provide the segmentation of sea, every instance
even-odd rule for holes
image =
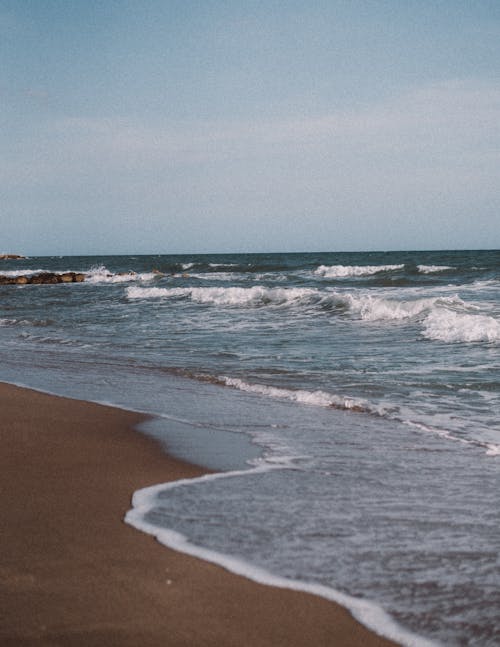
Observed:
[[[206,477],[155,486],[135,493],[126,521],[170,546],[212,561],[255,580],[306,591],[340,602],[368,627],[405,645],[500,645],[500,251],[474,251],[161,255],[37,257],[0,261],[0,274],[12,276],[42,272],[85,272],[87,281],[77,284],[0,286],[0,380],[53,393],[145,412],[154,417],[141,428],[175,456],[208,468]]]

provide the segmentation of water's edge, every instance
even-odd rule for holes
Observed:
[[[273,469],[287,469],[283,466],[264,466],[229,472],[220,472],[190,479],[182,479],[145,488],[134,492],[132,499],[132,508],[125,514],[124,521],[135,528],[156,538],[160,543],[169,548],[217,565],[232,573],[246,578],[260,584],[296,591],[318,596],[340,605],[348,610],[356,620],[378,635],[394,641],[406,647],[437,647],[439,643],[421,637],[403,628],[397,623],[376,603],[351,596],[326,586],[287,578],[274,574],[241,559],[193,544],[182,534],[167,528],[160,528],[146,521],[145,517],[153,509],[158,493],[191,484],[212,481],[218,479],[235,477],[243,474],[263,472]]]
[[[135,491],[131,496],[132,507],[125,515],[124,522],[137,529],[156,538],[159,543],[171,549],[217,565],[232,573],[246,578],[260,584],[298,591],[321,597],[340,605],[348,610],[356,620],[378,635],[394,641],[406,647],[436,647],[440,644],[421,637],[403,628],[397,623],[376,603],[348,595],[331,587],[283,577],[272,573],[233,556],[217,552],[192,543],[183,535],[172,529],[158,527],[146,521],[145,517],[152,509],[158,493],[191,484],[205,482],[252,473],[261,473],[276,469],[287,469],[287,465],[268,465],[237,470],[219,471],[190,479],[183,479],[155,485]],[[18,382],[1,379],[2,383],[57,397],[61,397],[101,405],[148,416],[151,421],[160,420],[159,416],[148,411],[124,406],[108,401],[79,398]],[[135,432],[158,441],[156,436],[148,432],[148,420],[134,427]],[[191,462],[188,458],[169,453],[164,443],[159,443],[165,453],[185,462]],[[212,469],[197,461],[191,463],[205,469]],[[226,436],[231,432],[220,431]]]

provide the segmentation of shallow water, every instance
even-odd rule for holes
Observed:
[[[0,272],[20,273],[37,270],[88,272],[91,279],[82,284],[47,286],[0,286],[0,378],[63,394],[112,403],[157,414],[160,418],[147,428],[179,456],[219,470],[239,470],[247,464],[249,473],[167,489],[146,521],[182,532],[190,541],[295,580],[314,582],[379,604],[406,629],[450,645],[500,645],[499,491],[500,467],[500,252],[443,252],[76,258],[42,258],[3,262]]]

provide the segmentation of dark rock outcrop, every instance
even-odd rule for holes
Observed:
[[[82,282],[85,280],[85,274],[73,272],[58,273],[48,272],[44,272],[34,275],[28,275],[10,276],[0,275],[0,285],[52,284]]]

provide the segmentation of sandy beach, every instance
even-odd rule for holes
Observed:
[[[227,645],[393,645],[358,624],[346,610],[332,603],[310,595],[258,585],[204,562],[167,549],[122,522],[134,490],[160,482],[199,475],[204,470],[168,457],[155,442],[132,429],[145,417],[134,413],[90,403],[52,396],[0,383],[1,431],[2,451],[0,469],[3,520],[0,541],[0,642],[1,646],[50,645],[114,646]]]

